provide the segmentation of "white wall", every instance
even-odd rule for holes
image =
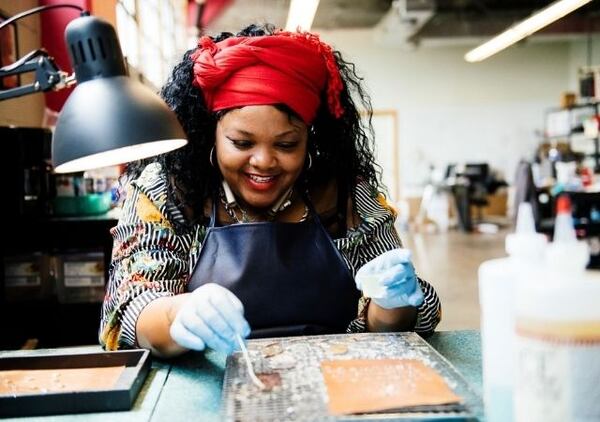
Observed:
[[[576,92],[579,90],[578,79],[578,69],[589,65],[596,66],[600,65],[600,35],[596,34],[588,39],[587,37],[570,42],[569,59],[569,90]]]
[[[424,184],[427,178],[429,165],[444,166],[451,162],[486,161],[503,173],[508,180],[512,180],[516,164],[520,157],[531,157],[540,139],[536,132],[542,129],[544,110],[558,104],[560,93],[569,88],[571,51],[569,42],[544,43],[528,43],[511,48],[479,64],[470,64],[464,61],[463,56],[470,46],[424,47],[412,51],[376,45],[370,30],[321,32],[322,39],[333,44],[347,59],[356,63],[358,70],[364,77],[372,97],[374,109],[396,109],[398,114],[398,163],[400,184],[404,193]]]

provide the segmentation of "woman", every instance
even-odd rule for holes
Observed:
[[[162,95],[181,120],[190,142],[186,147],[158,158],[155,162],[129,167],[130,183],[119,224],[112,231],[115,241],[109,286],[104,304],[100,340],[107,349],[141,346],[160,356],[174,356],[189,349],[202,350],[207,347],[228,353],[236,348],[236,339],[250,335],[254,337],[342,332],[413,330],[429,334],[437,325],[441,314],[438,296],[428,283],[416,277],[410,260],[393,226],[395,215],[382,195],[367,134],[351,94],[355,94],[369,114],[372,108],[351,65],[313,34],[275,31],[270,27],[250,26],[236,36],[226,33],[214,38],[202,37],[197,48],[186,53],[162,91]],[[359,297],[363,281],[375,287],[373,298]]]

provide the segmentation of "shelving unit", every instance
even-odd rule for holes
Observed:
[[[38,338],[40,347],[54,347],[96,343],[100,318],[101,301],[81,303],[60,303],[54,291],[40,299],[8,300],[5,295],[4,261],[0,261],[0,313],[3,334],[0,340],[0,349],[18,348],[29,338]],[[90,250],[103,251],[104,259],[105,280],[107,280],[112,246],[112,240],[109,229],[117,224],[117,220],[109,214],[90,217],[55,218],[20,218],[5,226],[5,241],[2,246],[3,257],[30,254],[36,252],[47,254],[60,254],[72,251],[83,251]]]
[[[583,121],[585,116],[596,116],[600,115],[600,102],[595,101],[582,104],[578,104],[568,108],[554,108],[547,110],[545,117],[545,139],[551,142],[561,140],[567,140],[572,147],[575,140],[582,142],[588,141],[592,143],[593,147],[591,152],[586,152],[585,155],[592,158],[594,162],[594,173],[600,173],[600,131],[596,131],[595,136],[590,137],[584,134]]]
[[[561,140],[568,143],[573,152],[583,153],[585,157],[593,159],[593,169],[596,174],[600,174],[600,132],[598,128],[600,121],[596,116],[600,115],[600,101],[591,101],[583,104],[577,104],[568,108],[554,108],[546,110],[545,121],[545,140],[554,143]],[[579,237],[588,241],[590,245],[590,257],[589,268],[600,268],[600,255],[596,246],[600,240],[600,223],[591,218],[591,209],[600,205],[600,192],[567,191],[563,192],[571,197],[575,227]],[[551,236],[554,228],[554,216],[552,215],[540,222],[538,230]],[[594,134],[584,133],[584,122],[591,118],[595,120]],[[549,205],[549,211],[553,213],[556,207],[554,196]]]

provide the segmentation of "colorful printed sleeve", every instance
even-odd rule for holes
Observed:
[[[361,266],[385,252],[403,246],[394,225],[396,214],[386,201],[383,195],[366,183],[359,183],[355,189],[354,200],[355,208],[361,220],[359,226],[349,231],[347,237],[335,241],[354,276]],[[432,333],[441,319],[441,306],[436,290],[427,282],[418,277],[417,278],[424,295],[424,302],[417,310],[417,320],[414,331],[424,335]],[[359,317],[350,323],[347,332],[366,332],[366,314],[370,299],[363,296],[359,303]]]
[[[121,217],[117,226],[110,230],[114,240],[111,265],[109,271],[109,280],[103,306],[99,338],[103,347],[108,350],[137,347],[136,336],[136,322],[143,308],[158,297],[172,296],[184,292],[188,277],[190,264],[190,248],[198,233],[193,231],[181,234],[174,229],[175,225],[184,221],[184,217],[176,207],[167,200],[167,183],[160,164],[152,163],[145,168],[139,178],[131,182],[128,187]]]

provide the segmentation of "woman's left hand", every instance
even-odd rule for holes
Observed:
[[[423,303],[424,298],[411,261],[411,252],[407,249],[398,248],[388,251],[368,262],[358,270],[355,279],[357,288],[378,305],[383,308],[388,309],[410,306],[417,307]]]

